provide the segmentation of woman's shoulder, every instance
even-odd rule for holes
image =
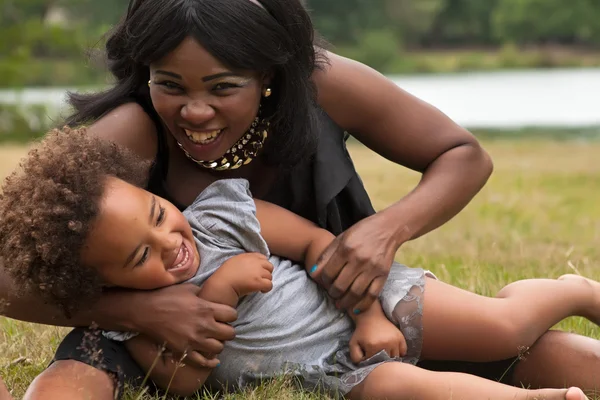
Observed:
[[[333,53],[327,52],[327,62],[313,74],[313,81],[317,89],[318,103],[323,109],[339,126],[355,135],[368,141],[373,134],[373,125],[382,119],[395,116],[389,114],[398,114],[403,109],[415,110],[419,102],[392,81],[374,69],[362,63]]]
[[[156,156],[158,148],[158,127],[153,119],[139,103],[132,101],[121,105],[112,110],[89,126],[87,131],[103,139],[109,140],[126,147],[132,150],[144,159],[153,160]]]
[[[313,73],[313,81],[317,89],[318,105],[338,124],[348,131],[355,128],[357,118],[362,120],[364,113],[353,104],[363,104],[363,98],[372,92],[365,89],[370,85],[376,83],[382,78],[376,71],[361,63],[327,51],[326,56],[326,62]],[[349,111],[354,111],[351,116]]]

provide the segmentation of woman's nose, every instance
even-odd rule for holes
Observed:
[[[191,99],[188,103],[184,105],[181,111],[181,117],[188,122],[193,125],[200,125],[205,123],[209,121],[214,117],[216,113],[214,108],[209,104],[205,101],[201,99]]]

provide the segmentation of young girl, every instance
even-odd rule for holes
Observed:
[[[200,286],[199,295],[209,300],[237,306],[236,336],[219,356],[220,365],[214,369],[185,365],[185,358],[166,355],[144,335],[127,335],[127,347],[135,359],[157,384],[177,394],[189,395],[206,383],[211,386],[236,388],[285,373],[298,376],[306,389],[321,387],[352,399],[445,399],[449,398],[524,399],[537,398],[579,400],[587,398],[578,388],[529,390],[512,387],[463,374],[430,372],[413,366],[419,358],[471,360],[495,360],[517,355],[557,322],[571,315],[581,315],[598,322],[600,285],[584,278],[569,275],[557,280],[529,280],[516,282],[502,289],[497,298],[480,297],[425,277],[423,270],[394,264],[379,301],[364,311],[342,312],[309,275],[318,276],[318,257],[334,238],[330,233],[285,210],[251,197],[246,180],[219,180],[210,185],[183,214],[166,201],[142,189],[145,165],[124,149],[88,135],[82,130],[50,133],[6,181],[0,201],[0,250],[5,266],[18,283],[40,292],[48,301],[61,305],[68,314],[109,286],[148,290],[188,281]],[[440,315],[446,301],[463,302],[459,313]]]

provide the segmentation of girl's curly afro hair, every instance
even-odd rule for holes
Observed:
[[[87,134],[85,128],[75,129],[66,128],[52,130],[35,146],[21,162],[19,166],[4,182],[0,196],[0,250],[1,264],[14,280],[20,290],[37,293],[46,301],[61,307],[67,316],[71,315],[79,305],[91,301],[101,293],[104,285],[95,269],[81,265],[80,254],[92,226],[99,213],[99,207],[104,193],[106,177],[113,176],[140,187],[145,187],[149,171],[150,163],[140,159],[127,149],[112,143]]]

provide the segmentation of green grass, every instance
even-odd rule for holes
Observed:
[[[484,139],[484,145],[494,159],[495,171],[488,184],[467,208],[454,219],[436,231],[402,247],[397,255],[397,260],[408,265],[431,269],[444,281],[484,295],[493,295],[506,284],[517,279],[537,277],[557,277],[562,274],[576,272],[600,280],[600,272],[597,267],[600,257],[600,209],[597,205],[600,198],[600,141],[550,140],[537,139]],[[0,374],[11,389],[15,398],[20,398],[35,375],[43,370],[49,361],[65,329],[34,325],[0,318]],[[352,145],[350,150],[376,207],[383,208],[411,190],[419,179],[418,174],[397,167],[361,147]],[[251,399],[284,398],[295,400],[320,398],[316,395],[295,392],[284,382],[278,382],[247,393],[237,394],[229,398]],[[24,153],[25,147],[0,147],[0,176],[4,176]],[[562,329],[600,338],[597,327],[580,318],[571,318],[558,325]]]

